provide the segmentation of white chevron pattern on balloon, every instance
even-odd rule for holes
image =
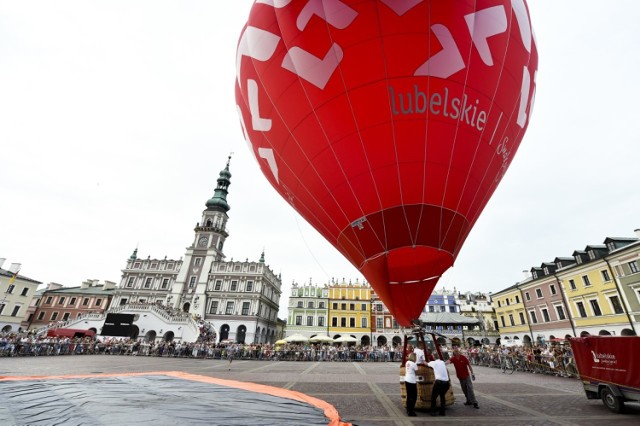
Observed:
[[[330,25],[339,29],[344,29],[355,19],[358,13],[339,0],[310,0],[303,8],[298,16],[296,23],[298,30],[303,31],[310,20],[315,15],[326,21]]]
[[[523,129],[527,121],[527,110],[529,93],[531,88],[531,81],[530,74],[528,69],[525,65],[523,68],[523,75],[521,87],[520,100],[518,115],[516,122]],[[533,105],[533,96],[531,102],[531,108]]]
[[[236,61],[237,79],[239,87],[242,87],[242,81],[240,81],[242,56],[246,56],[261,61],[267,61],[273,55],[280,40],[280,37],[272,33],[249,25],[242,34],[238,46],[236,57]]]
[[[325,55],[325,57],[321,59],[298,47],[292,47],[285,56],[282,63],[282,67],[290,71],[319,88],[323,89],[333,73],[343,59],[343,50],[335,42],[329,49]]]
[[[414,76],[431,76],[445,79],[457,72],[465,68],[465,64],[456,43],[447,27],[441,24],[434,24],[431,29],[442,46],[443,49],[431,57],[414,72]]]
[[[279,184],[278,169],[274,154],[272,149],[268,148],[263,148],[258,148],[258,153],[260,157],[266,160],[269,167],[277,183]]]
[[[275,8],[282,8],[288,5],[292,0],[256,0],[256,3],[265,4],[272,6]]]
[[[530,115],[533,110],[535,101],[537,85],[537,75],[538,71],[537,70],[534,72],[533,79],[533,88],[530,102],[529,103],[529,113]]]
[[[524,0],[512,0],[512,6],[520,32],[521,38],[524,46],[527,52],[531,52],[532,32],[527,10],[525,5]]]
[[[236,107],[237,111],[240,121],[241,127],[245,140],[249,147],[249,149],[253,157],[257,161],[253,148],[253,145],[246,127],[242,112],[242,110],[240,106],[236,104]]]
[[[486,65],[493,66],[493,61],[490,49],[486,38],[505,32],[508,26],[506,14],[503,6],[494,6],[464,16],[466,22],[474,44],[481,58]]]
[[[424,0],[382,0],[380,1],[394,11],[397,15],[401,16],[408,11]]]
[[[249,105],[249,109],[251,114],[252,122],[252,129],[259,131],[270,131],[272,124],[272,120],[267,118],[263,118],[260,116],[259,105],[259,99],[258,86],[256,81],[252,79],[248,79],[247,84]]]

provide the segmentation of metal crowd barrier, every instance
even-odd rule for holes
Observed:
[[[331,348],[313,349],[295,349],[255,348],[215,347],[203,344],[189,344],[185,345],[164,343],[153,345],[147,343],[115,342],[111,343],[97,342],[78,343],[74,342],[65,343],[61,342],[0,342],[0,357],[58,356],[65,355],[107,355],[136,356],[169,357],[212,359],[228,359],[298,361],[357,362],[401,362],[402,355],[400,351],[360,350],[351,350]]]

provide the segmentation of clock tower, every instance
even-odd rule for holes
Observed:
[[[111,309],[116,308],[117,312],[138,314],[141,310],[157,311],[162,307],[167,309],[157,315],[144,315],[146,334],[157,339],[192,339],[202,327],[207,329],[206,339],[211,339],[214,335],[217,342],[230,339],[242,343],[272,343],[277,340],[280,323],[277,317],[281,295],[282,277],[274,272],[265,262],[264,250],[258,260],[226,260],[223,250],[228,234],[226,227],[230,208],[227,198],[231,175],[229,158],[224,169],[220,171],[213,196],[204,203],[206,207],[194,229],[193,238],[180,260],[163,259],[138,259],[137,248],[128,260],[120,283],[111,302]]]
[[[217,180],[217,186],[213,196],[205,204],[207,208],[203,211],[201,223],[196,224],[194,246],[197,250],[205,250],[214,254],[215,261],[219,261],[224,258],[223,249],[224,243],[228,235],[226,228],[228,217],[227,213],[230,209],[226,199],[230,182],[231,174],[229,170],[229,166],[231,157],[229,157],[225,168],[221,171]]]
[[[203,212],[201,220],[194,229],[194,239],[192,245],[187,248],[183,264],[167,302],[175,308],[204,316],[207,282],[212,263],[222,261],[225,257],[223,250],[225,241],[228,236],[226,228],[228,217],[227,212],[231,209],[226,199],[231,176],[229,169],[231,156],[229,156],[226,166],[220,173],[217,182],[217,186],[212,197],[205,204],[206,208]]]

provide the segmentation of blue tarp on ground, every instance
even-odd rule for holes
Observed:
[[[331,422],[318,407],[292,399],[226,386],[159,374],[147,375],[136,375],[30,379],[26,380],[0,380],[0,425],[85,425],[89,426],[142,424],[151,425],[190,425],[195,424],[218,425],[326,425]]]

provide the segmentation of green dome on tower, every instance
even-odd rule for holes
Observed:
[[[225,213],[229,211],[230,207],[226,199],[228,192],[228,188],[230,184],[231,172],[230,174],[229,168],[231,156],[229,156],[226,166],[220,173],[217,181],[217,185],[213,197],[206,201],[207,210],[221,211]]]

